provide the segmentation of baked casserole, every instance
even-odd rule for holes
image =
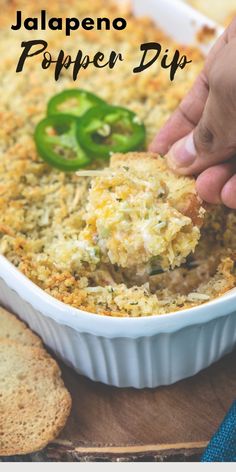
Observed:
[[[0,108],[1,121],[0,202],[0,251],[23,273],[52,296],[74,307],[102,315],[135,317],[163,314],[198,305],[219,296],[234,287],[236,282],[235,262],[236,258],[236,213],[219,206],[206,209],[201,230],[195,224],[194,240],[189,241],[192,245],[178,261],[162,259],[161,270],[146,274],[142,281],[140,262],[126,262],[127,252],[124,251],[124,262],[120,261],[121,253],[112,247],[110,260],[101,260],[93,246],[85,253],[82,249],[89,219],[94,217],[95,207],[87,211],[91,185],[95,185],[92,177],[60,172],[42,161],[35,148],[33,137],[35,126],[44,115],[47,103],[51,96],[65,89],[74,88],[78,86],[65,71],[58,82],[51,80],[51,71],[40,69],[37,58],[29,62],[24,73],[16,75],[15,70],[21,41],[25,40],[26,33],[19,31],[13,35],[9,28],[9,19],[13,16],[17,7],[23,7],[28,16],[38,15],[44,3],[40,0],[36,4],[16,1],[4,3],[1,18],[1,71],[0,80],[2,94]],[[171,82],[166,73],[157,65],[136,76],[130,72],[138,62],[139,53],[137,45],[151,41],[159,42],[174,51],[178,46],[171,41],[146,18],[133,18],[131,13],[126,11],[127,29],[121,32],[112,30],[102,34],[98,31],[79,31],[79,48],[95,53],[99,49],[108,53],[111,47],[125,53],[126,60],[114,71],[102,69],[97,73],[91,68],[82,71],[78,80],[79,86],[92,92],[99,91],[99,95],[108,102],[127,107],[136,112],[147,128],[147,144],[176,107],[203,66],[203,58],[197,49],[186,47],[180,48],[193,62]],[[62,14],[81,17],[87,13],[87,2],[52,0],[47,6],[48,14],[57,16],[59,9]],[[62,43],[65,50],[75,55],[78,45],[74,36],[66,37],[59,31],[42,32],[40,36],[48,41],[52,49],[59,50]],[[96,16],[98,9],[100,16],[120,16],[113,3],[101,0],[91,0],[89,6],[91,16]],[[137,227],[129,237],[129,246],[131,250],[137,238]],[[133,261],[133,255],[128,254],[128,260]]]

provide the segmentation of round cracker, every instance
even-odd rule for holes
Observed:
[[[5,340],[0,340],[0,455],[5,456],[30,453],[40,450],[57,437],[64,426],[69,415],[71,407],[71,398],[63,383],[60,370],[56,362],[47,354],[45,350],[37,347],[25,346],[17,342]]]

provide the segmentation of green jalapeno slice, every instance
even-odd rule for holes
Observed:
[[[86,166],[91,162],[91,158],[86,153],[80,146],[76,138],[77,122],[77,118],[71,115],[61,114],[57,114],[46,118],[39,122],[36,128],[34,136],[37,149],[41,157],[52,166],[64,171],[75,171]]]
[[[144,123],[143,125],[135,113],[125,108],[107,105],[103,105],[91,109],[84,114],[77,122],[77,139],[81,146],[87,154],[95,158],[107,158],[113,153],[119,152],[124,153],[131,151],[139,150],[144,147],[146,135]]]

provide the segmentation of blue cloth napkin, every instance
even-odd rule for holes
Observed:
[[[223,421],[219,428],[211,440],[201,458],[201,462],[236,462],[236,401],[235,401]]]

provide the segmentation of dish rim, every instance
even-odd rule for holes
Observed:
[[[160,315],[156,314],[140,317],[121,317],[96,314],[73,307],[62,302],[50,295],[38,286],[22,273],[4,256],[0,254],[0,278],[2,278],[9,288],[16,292],[21,298],[44,316],[52,319],[59,324],[83,333],[110,338],[118,338],[122,337],[135,339],[140,337],[153,336],[158,334],[178,331],[188,326],[195,325],[201,325],[221,317],[227,316],[236,311],[236,287],[222,295],[201,305]]]

